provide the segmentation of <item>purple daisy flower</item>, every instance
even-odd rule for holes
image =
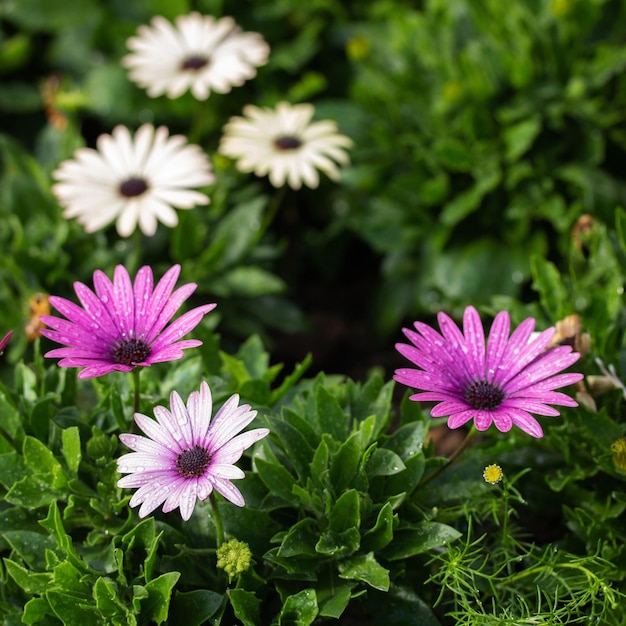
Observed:
[[[187,283],[173,292],[181,267],[176,265],[169,269],[153,290],[153,275],[150,267],[144,266],[138,271],[133,285],[126,269],[119,264],[115,269],[113,283],[98,269],[94,274],[95,293],[81,282],[74,282],[74,288],[83,308],[62,297],[50,296],[49,302],[68,319],[41,315],[41,321],[50,328],[41,330],[43,336],[69,347],[58,348],[45,353],[46,357],[61,358],[58,364],[64,367],[82,367],[79,378],[98,377],[114,371],[128,372],[137,367],[145,367],[155,363],[183,358],[183,349],[202,345],[200,340],[179,340],[196,326],[207,312],[215,308],[216,304],[203,305],[189,311],[167,326],[182,303],[195,291],[196,283]]]
[[[402,368],[395,371],[394,380],[424,391],[410,396],[411,400],[440,402],[430,410],[433,417],[449,416],[448,427],[456,428],[473,419],[477,430],[485,431],[494,422],[499,431],[508,432],[514,424],[533,437],[543,437],[542,427],[530,412],[542,415],[555,416],[560,413],[549,404],[572,407],[579,406],[571,397],[553,390],[580,381],[584,375],[577,373],[557,374],[577,361],[580,354],[572,351],[571,346],[562,346],[546,350],[555,332],[553,327],[533,336],[535,320],[531,318],[525,319],[509,337],[510,319],[508,312],[499,312],[493,321],[486,346],[484,331],[479,315],[474,307],[468,306],[464,313],[463,334],[447,314],[439,313],[438,320],[442,335],[424,323],[414,322],[416,332],[404,328],[404,333],[413,345],[396,344],[398,351],[421,369]]]
[[[13,330],[10,330],[0,341],[0,355],[2,355],[13,333]]]
[[[163,504],[163,512],[169,512],[178,507],[184,520],[189,520],[197,499],[206,500],[214,489],[237,506],[245,505],[243,496],[230,480],[245,478],[244,472],[234,465],[246,449],[269,433],[269,429],[261,428],[237,434],[255,418],[257,411],[251,411],[249,404],[238,406],[239,396],[235,395],[228,399],[212,420],[212,397],[208,383],[202,382],[199,392],[191,392],[186,406],[177,392],[172,392],[170,398],[171,411],[159,405],[154,410],[156,421],[139,413],[135,413],[135,422],[148,437],[130,434],[120,434],[121,441],[134,451],[118,458],[118,472],[130,474],[118,480],[118,487],[138,489],[130,500],[130,507],[140,505],[139,516],[144,517]]]

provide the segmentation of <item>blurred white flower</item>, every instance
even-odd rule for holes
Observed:
[[[124,237],[131,235],[138,225],[142,232],[148,236],[155,235],[158,220],[169,227],[177,226],[178,218],[174,208],[187,209],[210,203],[209,196],[189,188],[212,184],[215,179],[209,159],[199,146],[187,143],[187,139],[181,135],[169,136],[168,128],[143,124],[133,138],[125,126],[116,126],[111,135],[103,134],[97,140],[97,149],[83,148],[76,151],[73,158],[62,162],[52,176],[57,182],[51,189],[64,210],[63,217],[76,219],[89,232],[97,231],[116,220],[117,232]]]
[[[299,189],[303,183],[310,188],[316,188],[319,183],[318,169],[336,181],[340,176],[338,165],[348,165],[349,157],[345,150],[353,145],[352,139],[338,133],[336,122],[328,120],[311,122],[315,110],[312,104],[300,104],[292,105],[281,101],[274,109],[249,105],[244,108],[244,117],[232,117],[225,127],[219,148],[220,153],[236,160],[238,169],[243,172],[253,172],[258,176],[269,175],[270,183],[275,187],[280,187],[287,183],[292,189]]]
[[[129,78],[147,91],[150,98],[165,94],[170,98],[176,98],[189,90],[197,100],[206,100],[211,92],[228,93],[233,86],[239,86],[256,75],[256,68],[266,63],[269,53],[269,47],[260,34],[253,32],[243,32],[230,16],[217,19],[195,12],[177,17],[174,24],[159,15],[151,19],[151,26],[142,25],[138,28],[137,35],[128,39],[127,46],[132,52],[121,60],[123,66],[129,69]]]

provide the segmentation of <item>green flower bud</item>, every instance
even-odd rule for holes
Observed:
[[[225,571],[229,577],[229,583],[236,576],[249,569],[251,562],[251,552],[248,546],[245,542],[241,542],[237,540],[230,540],[219,547],[217,551],[217,566]]]

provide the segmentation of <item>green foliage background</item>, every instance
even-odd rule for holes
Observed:
[[[386,0],[358,1],[110,0],[24,0],[1,0],[0,10],[0,334],[16,329],[0,369],[0,552],[0,613],[5,624],[119,624],[182,623],[305,624],[329,622],[388,624],[624,624],[625,474],[614,464],[610,444],[626,435],[622,380],[626,367],[624,328],[626,107],[626,5],[620,0]],[[220,303],[195,332],[206,345],[182,361],[144,371],[141,408],[147,415],[175,389],[185,397],[208,378],[218,404],[234,392],[255,407],[273,434],[245,458],[245,510],[220,503],[228,534],[250,543],[254,566],[229,588],[214,564],[214,530],[208,505],[201,504],[189,524],[159,513],[139,522],[116,482],[115,460],[122,451],[116,435],[129,427],[132,390],[128,379],[116,374],[88,383],[42,359],[47,341],[27,342],[28,300],[38,291],[72,298],[75,279],[89,284],[95,268],[110,273],[119,262],[132,272],[149,263],[158,276],[174,263],[182,264],[182,281],[199,283],[193,303]],[[308,358],[287,373],[267,354],[277,336],[309,329],[308,303],[321,293],[325,309],[339,316],[336,294],[355,285],[346,313],[365,327],[372,348],[391,350],[402,324],[445,310],[456,316],[470,303],[488,316],[506,308],[516,323],[533,314],[541,328],[577,312],[591,338],[591,352],[579,362],[581,371],[596,377],[613,364],[617,384],[593,403],[544,422],[545,439],[531,442],[524,434],[489,432],[454,465],[431,480],[429,475],[443,465],[427,435],[437,424],[384,382],[393,373],[382,369],[362,382],[323,374],[307,379]],[[119,123],[134,128],[145,122],[163,124],[201,144],[211,157],[217,177],[210,207],[181,213],[178,228],[120,241],[113,228],[91,235],[64,219],[50,191],[51,173],[60,162]],[[271,47],[270,62],[246,85],[200,103],[190,97],[151,99],[129,81],[120,63],[128,36],[157,13],[171,19],[189,11],[233,16],[244,29],[261,32]],[[246,104],[272,105],[280,100],[314,102],[318,119],[333,119],[356,144],[339,186],[325,180],[318,190],[286,191],[237,172],[234,164],[215,154],[223,124]],[[487,486],[481,468],[494,461],[506,470],[503,486]]]

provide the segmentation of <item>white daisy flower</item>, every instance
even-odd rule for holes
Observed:
[[[177,226],[178,218],[174,208],[187,209],[210,203],[207,195],[188,188],[212,184],[215,179],[209,159],[199,146],[187,143],[187,139],[181,135],[169,136],[169,130],[162,126],[156,129],[151,124],[143,124],[133,138],[125,126],[117,126],[110,135],[104,134],[97,138],[97,149],[81,148],[74,153],[73,159],[64,161],[52,175],[57,182],[51,189],[64,210],[63,217],[76,219],[89,232],[97,231],[116,220],[117,232],[124,237],[131,235],[138,225],[142,232],[148,236],[155,235],[158,220],[169,227]]]
[[[206,100],[211,92],[228,93],[233,86],[239,86],[256,75],[256,68],[266,63],[269,53],[269,47],[260,34],[253,32],[243,32],[230,16],[217,19],[194,12],[187,15],[179,16],[173,24],[161,16],[154,17],[151,21],[151,26],[143,25],[138,28],[137,35],[127,40],[127,46],[132,52],[120,61],[129,71],[129,78],[147,91],[150,98],[165,94],[170,98],[176,98],[189,90],[197,100]]]
[[[237,160],[237,168],[243,172],[253,172],[258,176],[269,175],[269,180],[274,187],[280,187],[287,183],[292,189],[299,189],[303,183],[310,188],[316,188],[319,183],[318,169],[322,171],[335,181],[341,176],[337,165],[348,165],[349,158],[345,150],[353,145],[352,139],[338,133],[336,123],[329,120],[311,122],[315,110],[312,104],[301,104],[291,105],[282,101],[274,109],[256,107],[250,104],[244,108],[244,117],[232,117],[225,127],[219,148],[221,154]]]

